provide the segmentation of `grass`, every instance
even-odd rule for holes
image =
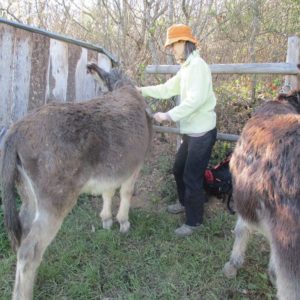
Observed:
[[[234,238],[232,232],[236,217],[229,214],[223,206],[210,204],[206,207],[205,222],[202,229],[190,237],[180,239],[174,235],[174,229],[183,223],[183,215],[168,215],[162,207],[176,198],[174,181],[170,170],[173,160],[168,155],[166,150],[154,160],[148,161],[144,167],[140,183],[146,190],[143,195],[148,206],[132,209],[130,213],[131,228],[129,233],[125,235],[119,233],[117,224],[109,231],[103,230],[98,215],[101,205],[101,199],[84,195],[79,198],[78,203],[65,220],[61,229],[53,242],[48,248],[38,272],[34,293],[34,299],[65,300],[137,300],[144,299],[181,300],[185,299],[206,300],[222,300],[229,299],[238,300],[275,299],[275,290],[269,283],[266,273],[269,255],[269,250],[265,241],[260,236],[255,236],[250,243],[244,268],[240,270],[236,278],[229,280],[222,274],[222,267],[229,258]],[[0,300],[10,299],[14,280],[16,257],[11,251],[3,225],[3,215],[0,209]],[[226,147],[220,144],[217,149],[219,154],[225,152]]]
[[[229,280],[224,277],[221,270],[229,256],[233,241],[232,231],[236,217],[230,215],[224,210],[220,209],[207,215],[203,229],[192,236],[184,239],[175,237],[173,231],[182,221],[182,216],[172,216],[163,212],[158,212],[141,209],[135,209],[131,211],[130,216],[132,226],[130,232],[125,235],[119,233],[117,225],[110,231],[103,230],[99,219],[91,203],[91,197],[83,196],[79,199],[78,204],[65,221],[55,240],[46,251],[44,259],[39,270],[33,299],[180,299],[273,299],[275,291],[269,284],[266,274],[268,253],[265,242],[258,237],[254,238],[250,245],[245,266],[239,273],[236,279]],[[0,245],[1,252],[0,261],[0,291],[1,299],[10,299],[14,277],[15,257],[10,250],[6,236],[1,225],[0,233],[1,240]],[[4,216],[0,215],[2,225]],[[264,254],[258,256],[258,252]]]

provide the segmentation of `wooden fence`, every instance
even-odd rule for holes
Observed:
[[[32,109],[52,101],[80,101],[89,99],[101,93],[99,86],[86,71],[86,63],[90,60],[95,60],[102,68],[109,70],[113,65],[118,63],[115,57],[103,48],[64,36],[46,31],[41,29],[0,18],[0,68],[1,72],[0,79],[0,127],[8,126],[23,116]],[[300,63],[300,38],[295,36],[288,38],[287,57],[286,63],[242,64],[210,64],[212,74],[285,74],[285,87],[292,88],[299,88],[299,70],[296,65]],[[173,65],[149,65],[146,69],[147,74],[174,74],[179,70],[179,66]],[[155,131],[179,134],[179,129],[160,126],[154,126]],[[239,136],[231,134],[218,133],[218,140],[236,141]]]
[[[101,89],[90,74],[86,73],[86,65],[88,61],[93,60],[97,62],[101,67],[108,71],[117,61],[114,56],[103,48],[37,28],[6,20],[0,18],[0,128],[8,126],[23,116],[29,111],[46,103],[53,101],[81,101],[89,99],[101,93]]]
[[[288,90],[300,88],[300,81],[299,77],[300,71],[297,66],[300,62],[300,38],[296,36],[288,37],[287,56],[285,63],[264,63],[242,64],[214,64],[210,65],[211,71],[214,74],[279,74],[286,75],[283,89]],[[151,74],[174,74],[181,68],[177,65],[149,65],[146,69],[146,73]],[[221,140],[234,142],[238,140],[238,135],[219,133],[217,139]],[[179,128],[171,128],[163,126],[154,126],[156,131],[162,132],[179,134]]]

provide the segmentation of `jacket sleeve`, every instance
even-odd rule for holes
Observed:
[[[176,122],[186,117],[192,113],[200,107],[206,100],[208,95],[210,82],[211,78],[211,74],[209,68],[204,62],[200,62],[195,64],[190,65],[183,84],[184,84],[185,94],[179,105],[168,111],[168,113],[173,121]]]
[[[167,99],[180,94],[180,70],[177,74],[168,80],[163,84],[158,84],[160,85],[141,87],[140,89],[144,97],[150,97],[160,99]]]

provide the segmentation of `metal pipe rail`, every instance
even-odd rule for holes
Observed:
[[[300,74],[300,70],[297,68],[297,64],[289,63],[253,63],[251,64],[213,64],[209,65],[210,69],[213,74],[275,74],[292,75],[296,75]],[[180,65],[148,65],[145,71],[149,74],[173,74],[179,71]]]
[[[0,18],[0,23],[2,23],[21,29],[31,32],[41,34],[45,36],[65,42],[69,43],[85,48],[96,51],[102,53],[106,55],[112,60],[115,65],[118,65],[119,63],[118,59],[112,54],[108,51],[100,46],[95,45],[85,42],[66,36],[55,33],[50,32],[36,27],[27,25],[12,21],[2,18]]]
[[[165,133],[180,134],[179,128],[169,127],[162,126],[158,126],[154,125],[153,127],[155,131]],[[238,135],[221,133],[217,133],[217,139],[219,140],[226,141],[235,142],[237,141],[239,137]]]

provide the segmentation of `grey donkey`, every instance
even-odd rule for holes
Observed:
[[[1,169],[2,193],[6,226],[13,247],[17,252],[17,262],[13,296],[14,300],[32,300],[35,275],[47,247],[55,237],[64,219],[76,203],[80,193],[91,193],[103,196],[103,208],[100,214],[103,228],[110,229],[113,223],[111,204],[116,189],[120,188],[120,205],[116,218],[120,225],[120,231],[126,233],[130,227],[128,216],[134,186],[151,143],[152,129],[152,121],[146,113],[147,106],[144,99],[122,72],[114,71],[107,73],[94,64],[89,64],[88,71],[101,78],[107,84],[109,92],[97,98],[81,103],[52,103],[41,107],[30,113],[11,127],[5,136]],[[21,210],[17,211],[16,196],[18,190],[22,201]]]

